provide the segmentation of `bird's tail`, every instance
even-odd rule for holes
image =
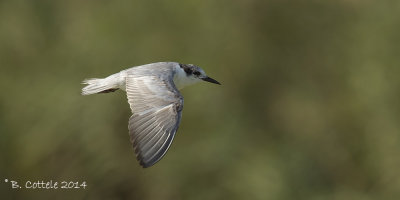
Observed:
[[[92,79],[86,79],[81,83],[84,84],[88,84],[82,90],[81,94],[84,95],[89,95],[99,93],[106,93],[113,92],[119,89],[118,85],[117,85],[111,81],[107,78],[102,79],[94,78]]]

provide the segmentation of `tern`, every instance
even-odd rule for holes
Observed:
[[[130,139],[137,159],[142,167],[146,168],[151,166],[158,162],[165,155],[171,144],[178,129],[181,119],[184,99],[179,90],[186,86],[196,83],[200,81],[205,81],[220,85],[219,82],[207,76],[205,72],[199,67],[192,64],[183,64],[175,62],[159,62],[133,67],[119,72],[102,79],[96,78],[83,80],[83,84],[88,84],[82,90],[82,95],[87,95],[113,92],[119,89],[126,91],[129,105],[132,112],[128,126]]]

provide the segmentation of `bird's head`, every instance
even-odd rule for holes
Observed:
[[[219,82],[207,76],[203,69],[199,67],[192,64],[179,64],[180,68],[179,72],[177,73],[176,82],[179,82],[177,83],[176,83],[179,89],[187,85],[189,85],[197,82],[201,80],[221,85]]]

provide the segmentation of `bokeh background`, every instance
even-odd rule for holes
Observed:
[[[340,200],[400,199],[400,66],[400,1],[392,0],[377,1],[369,0],[224,0],[164,1],[160,0],[116,1],[40,1],[4,0],[0,3],[0,185],[1,199],[222,199]],[[121,92],[88,96],[80,96],[81,82],[84,78],[104,77],[129,67],[159,61],[174,61],[199,65],[212,77],[221,82],[222,86],[203,83],[184,89],[185,105],[181,126],[167,155],[152,168],[142,169],[136,160],[129,141],[127,123],[130,113],[125,94]],[[87,181],[87,189],[53,190],[12,189],[3,179],[16,180],[22,185],[27,181]]]

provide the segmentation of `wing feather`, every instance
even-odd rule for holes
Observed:
[[[129,104],[133,114],[130,118],[128,127],[130,135],[130,139],[137,157],[143,167],[148,167],[153,165],[163,157],[171,144],[179,125],[183,106],[183,98],[172,81],[173,72],[168,75],[162,76],[152,76],[152,74],[136,76],[133,74],[128,75],[126,79],[126,90]]]

